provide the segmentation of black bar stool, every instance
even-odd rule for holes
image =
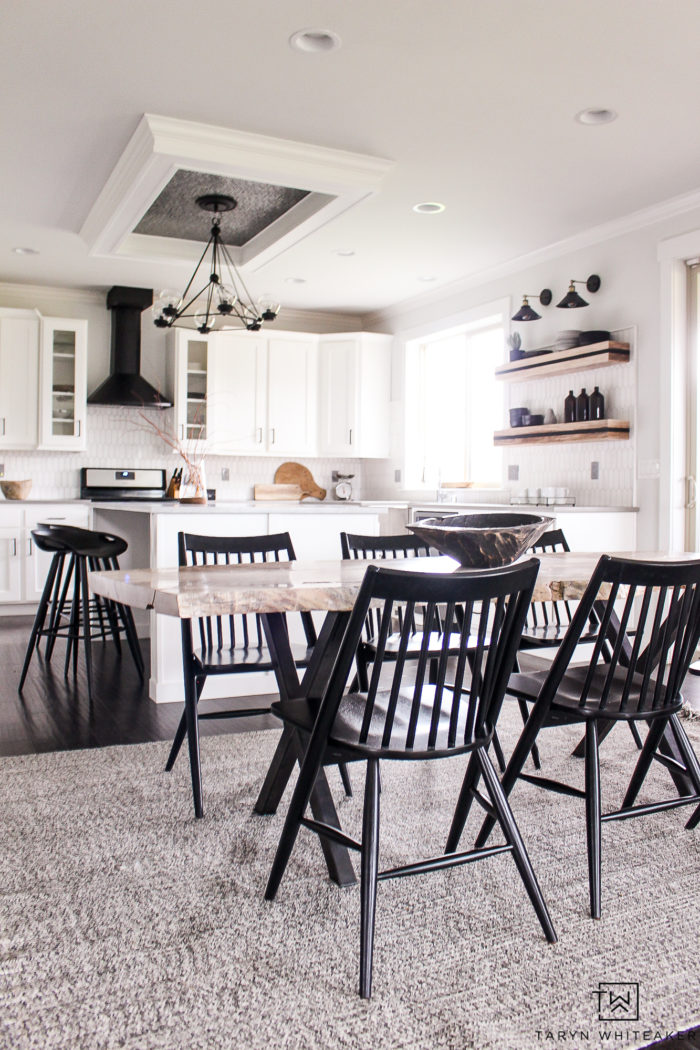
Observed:
[[[31,534],[39,549],[53,556],[30,636],[18,689],[22,690],[34,650],[38,647],[42,637],[46,638],[46,659],[50,661],[57,637],[67,640],[64,673],[67,677],[72,655],[74,677],[77,673],[79,640],[83,639],[88,687],[88,698],[92,698],[92,639],[95,634],[106,640],[108,631],[121,653],[120,634],[124,633],[139,675],[143,680],[145,669],[131,610],[126,606],[98,596],[90,598],[87,579],[88,570],[119,569],[118,558],[127,548],[127,542],[120,537],[76,527],[40,524]],[[69,602],[72,583],[72,598]]]

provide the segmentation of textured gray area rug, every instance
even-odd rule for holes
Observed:
[[[525,1050],[534,1047],[636,1046],[699,1021],[700,833],[683,830],[688,808],[604,827],[603,920],[588,918],[583,804],[520,784],[512,797],[515,810],[559,934],[558,944],[547,945],[508,854],[449,872],[382,883],[379,888],[373,1000],[364,1002],[357,996],[359,888],[341,890],[328,880],[316,837],[303,830],[276,902],[266,903],[262,896],[288,798],[275,817],[256,817],[251,809],[279,734],[272,731],[202,740],[206,818],[193,820],[186,759],[169,776],[163,772],[168,745],[152,744],[1,760],[2,802],[0,813],[0,1045],[8,1050],[168,1050],[369,1048],[483,1048]],[[441,851],[462,774],[461,761],[383,765],[382,865]],[[636,755],[626,727],[619,727],[602,747],[604,795],[612,809]],[[548,731],[541,748],[548,773],[582,781],[582,763],[567,757],[578,733],[566,729]],[[359,766],[352,772],[358,795],[346,801],[335,769],[329,772],[344,827],[356,834],[362,806]],[[638,1020],[627,1005],[614,1021],[599,1021],[599,1004],[611,1003],[609,982],[625,997],[638,986]],[[502,737],[512,747],[518,722],[509,706]],[[664,791],[670,781],[660,768],[654,785]],[[686,723],[697,743],[699,723]]]

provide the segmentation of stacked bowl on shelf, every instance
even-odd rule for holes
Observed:
[[[561,351],[571,349],[579,345],[579,338],[581,334],[580,330],[563,330],[558,332],[554,344],[554,351]]]

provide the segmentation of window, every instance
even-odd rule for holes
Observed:
[[[495,368],[502,361],[505,332],[503,317],[491,315],[480,320],[409,342],[406,346],[406,406],[405,475],[407,488],[437,487],[443,482],[471,481],[480,484],[501,484],[502,466],[501,451],[493,446],[493,432],[501,426],[503,411],[503,390],[495,379]]]

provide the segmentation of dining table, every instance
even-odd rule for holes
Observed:
[[[95,571],[88,574],[91,592],[116,602],[183,620],[246,613],[261,616],[281,699],[301,697],[320,702],[367,566],[373,563],[397,570],[444,573],[465,572],[451,557],[437,556],[410,559],[301,561]],[[580,552],[536,553],[540,565],[532,601],[574,601],[582,597],[600,557],[600,553]],[[274,814],[296,764],[303,756],[304,744],[295,730],[285,726],[254,807],[257,814]],[[311,658],[301,677],[292,657],[285,616],[289,612],[324,612],[325,616]],[[325,836],[320,839],[330,877],[342,887],[357,881],[346,847]],[[339,829],[340,825],[328,782],[322,769],[309,802],[315,819]],[[697,559],[698,554],[639,552],[619,555],[624,558],[673,561]],[[679,793],[688,793],[690,786],[680,770],[671,773]],[[676,758],[675,743],[670,737],[663,742],[668,754]]]

